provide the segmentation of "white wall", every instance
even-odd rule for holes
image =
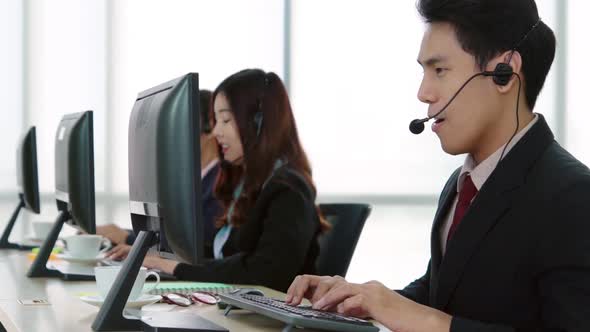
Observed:
[[[46,0],[29,0],[27,8],[27,47],[29,51],[25,70],[27,103],[28,125],[37,125],[37,137],[40,191],[53,194],[55,188],[54,155],[54,143],[57,126],[63,115],[88,110],[94,110],[95,179],[96,191],[104,191],[104,174],[106,93],[105,12],[105,2],[100,0],[62,0],[58,1]]]

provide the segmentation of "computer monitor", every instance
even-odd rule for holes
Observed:
[[[171,257],[193,264],[199,264],[203,255],[203,227],[201,200],[200,155],[200,130],[198,73],[191,73],[139,93],[130,117],[128,142],[129,150],[129,193],[131,218],[134,230],[138,236],[92,326],[95,331],[105,331],[124,329],[141,329],[141,322],[136,319],[127,319],[122,313],[133,283],[148,249],[156,252],[165,257]],[[164,237],[168,241],[161,241]]]
[[[93,111],[86,111],[79,113],[69,114],[64,116],[58,126],[55,141],[55,194],[58,211],[58,216],[49,234],[45,240],[28,272],[28,277],[61,277],[67,280],[93,280],[94,276],[84,275],[67,275],[56,270],[47,268],[46,264],[64,223],[66,222],[88,233],[92,234],[96,232],[95,221],[95,196],[94,173],[93,128]]]
[[[67,213],[70,217],[65,222],[90,234],[96,233],[95,218],[95,194],[93,132],[93,115],[92,111],[64,115],[60,123],[56,134],[55,147],[55,196],[58,210]]]
[[[33,125],[21,138],[18,145],[16,160],[17,180],[19,203],[6,226],[0,239],[0,249],[14,249],[29,250],[33,247],[9,242],[10,235],[21,209],[24,208],[29,211],[36,214],[40,214],[40,198],[38,186],[37,156],[36,137],[36,129]]]
[[[136,234],[143,230],[153,231],[158,239],[152,249],[161,256],[197,264],[202,257],[203,245],[203,226],[202,221],[200,163],[199,97],[198,78],[197,74],[189,74],[140,93],[133,108],[130,119],[128,136],[129,156],[129,192],[131,220]]]

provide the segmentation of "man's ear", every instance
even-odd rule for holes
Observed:
[[[514,73],[518,73],[522,78],[521,72],[522,66],[522,58],[519,52],[510,50],[503,53],[499,55],[491,61],[489,65],[492,66],[489,70],[493,70],[499,62],[507,63],[510,65]],[[496,87],[501,94],[508,93],[514,87],[518,88],[518,78],[516,75],[512,75],[506,85],[496,85]]]

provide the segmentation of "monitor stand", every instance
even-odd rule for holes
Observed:
[[[222,331],[229,331],[193,314],[168,312],[146,313],[125,310],[125,305],[144,259],[148,250],[156,241],[156,234],[151,231],[141,231],[137,237],[128,256],[125,260],[111,288],[92,325],[93,331],[156,331],[160,332],[169,331],[197,332]]]
[[[26,275],[30,278],[35,278],[54,277],[61,278],[68,281],[90,281],[95,280],[94,275],[86,275],[66,274],[54,269],[48,269],[47,266],[48,261],[64,223],[71,218],[71,216],[68,211],[60,211],[50,232],[44,241]]]
[[[31,250],[35,246],[23,245],[9,242],[9,238],[13,228],[21,209],[26,206],[22,194],[19,194],[19,203],[12,215],[4,230],[0,239],[0,249],[8,249],[27,250]]]

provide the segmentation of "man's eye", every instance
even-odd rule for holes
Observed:
[[[437,75],[440,75],[444,73],[447,69],[446,68],[442,68],[438,67],[440,68],[435,68],[435,71]]]

